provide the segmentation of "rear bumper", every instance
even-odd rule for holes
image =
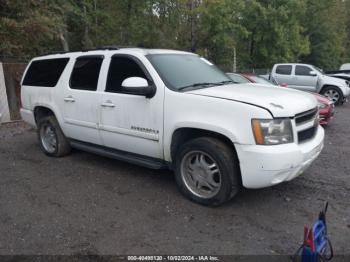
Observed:
[[[26,109],[21,108],[20,111],[21,116],[24,122],[25,122],[34,127],[36,127],[36,123],[33,111]]]
[[[293,143],[289,144],[274,146],[244,145],[236,145],[236,148],[240,164],[243,186],[247,188],[261,188],[275,185],[285,181],[290,181],[304,172],[318,156],[323,149],[324,131],[322,127],[319,127],[315,136],[312,140],[301,144],[297,144]]]

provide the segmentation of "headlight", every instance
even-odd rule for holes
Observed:
[[[318,107],[319,109],[323,109],[327,107],[327,104],[319,102],[318,103]]]
[[[275,119],[271,120],[255,119],[252,120],[252,127],[254,135],[256,142],[256,144],[261,145],[275,145],[289,143],[293,143],[293,135],[291,121],[292,120],[284,118],[285,119]]]

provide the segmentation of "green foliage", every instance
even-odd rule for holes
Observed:
[[[76,50],[109,45],[125,45],[179,49],[193,51],[205,56],[226,70],[232,70],[235,50],[239,68],[267,68],[278,62],[308,62],[327,69],[334,69],[350,59],[350,0],[203,0],[32,0],[0,0],[0,55],[33,56],[51,51],[64,50]]]
[[[304,15],[305,6],[302,1],[296,0],[283,1],[285,0],[265,1],[247,1],[243,16],[242,23],[249,33],[247,37],[242,38],[240,42],[240,48],[241,60],[245,62],[244,66],[253,67],[269,67],[278,62],[292,62],[297,61],[300,56],[309,52],[309,45],[307,37],[303,36],[304,28],[298,19]]]
[[[349,32],[346,25],[349,14],[346,9],[346,2],[339,0],[307,0],[307,10],[304,22],[306,26],[311,48],[311,53],[302,60],[316,65],[325,69],[331,69],[338,68],[341,63],[346,62],[346,44],[349,38]]]

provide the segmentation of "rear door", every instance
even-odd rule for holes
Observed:
[[[107,77],[106,84],[100,105],[100,131],[103,142],[106,147],[160,159],[163,158],[163,149],[162,145],[163,133],[163,111],[164,89],[158,87],[155,96],[151,98],[146,98],[145,96],[124,92],[121,84],[126,78],[133,77],[141,77],[146,79],[149,85],[153,85],[154,81],[143,63],[149,63],[145,57],[143,62],[141,59],[131,55],[120,54],[112,56]]]
[[[292,72],[293,66],[291,65],[277,65],[273,76],[274,80],[280,85],[287,84],[289,87],[292,83]]]
[[[99,115],[99,102],[101,93],[97,91],[101,66],[104,58],[102,55],[87,55],[76,58],[69,80],[66,84],[67,85],[64,89],[61,102],[64,122],[65,126],[64,130],[66,135],[70,138],[99,145],[102,144],[98,129]]]

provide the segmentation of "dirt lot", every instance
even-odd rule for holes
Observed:
[[[330,202],[328,217],[330,236],[337,254],[350,254],[350,117],[350,103],[339,108],[333,123],[326,130],[325,148],[319,158],[305,174],[291,182],[274,187],[260,190],[245,190],[233,201],[219,208],[210,208],[197,205],[183,198],[177,190],[172,173],[165,171],[155,171],[116,161],[79,151],[75,151],[68,157],[57,159],[46,157],[38,148],[35,131],[22,124],[2,125],[0,129],[0,254],[187,254],[292,254],[302,241],[303,225],[314,221],[325,200]]]

